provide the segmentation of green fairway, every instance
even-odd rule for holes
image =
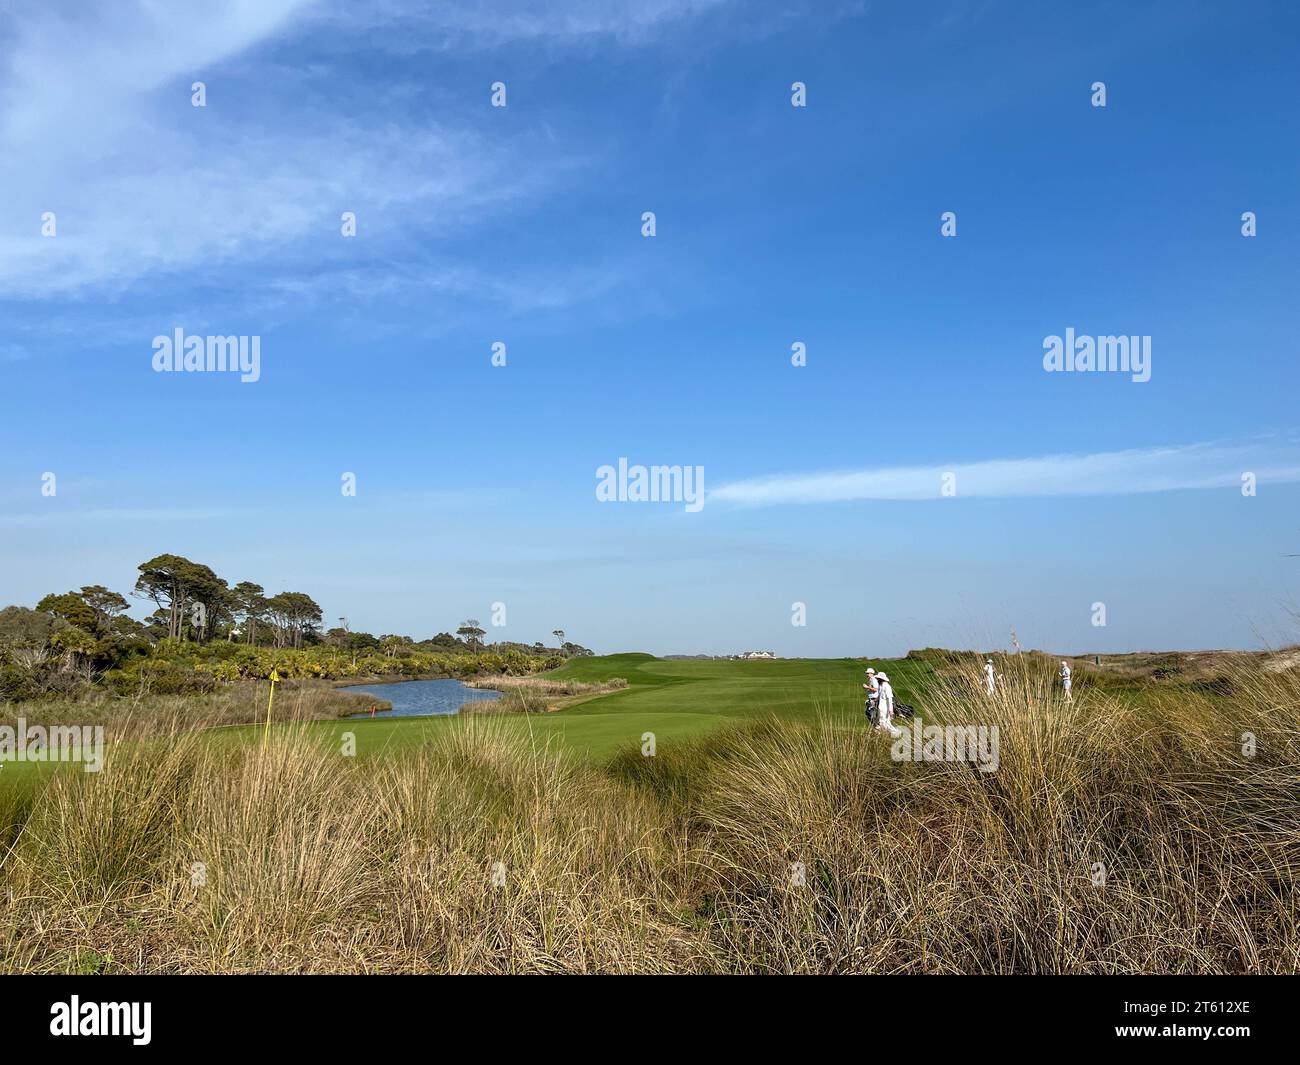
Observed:
[[[492,717],[500,727],[520,730],[545,743],[552,743],[596,761],[623,747],[640,746],[644,733],[654,733],[657,745],[692,737],[722,725],[771,716],[812,721],[821,715],[864,726],[862,686],[866,660],[836,659],[742,660],[660,659],[645,653],[578,658],[548,676],[587,682],[626,678],[630,687],[592,698],[552,714]],[[360,718],[313,724],[337,743],[350,730],[356,737],[358,756],[410,748],[437,737],[454,717],[379,719]],[[920,705],[929,667],[900,660],[875,664],[888,670],[898,698]]]
[[[658,743],[667,738],[682,739],[736,719],[721,715],[664,711],[588,713],[580,715],[575,711],[544,715],[477,716],[473,720],[482,727],[512,731],[531,736],[540,744],[570,750],[585,757],[599,759],[624,746],[641,744],[644,732],[653,732]],[[354,734],[358,758],[383,753],[399,753],[437,740],[452,723],[466,720],[455,715],[438,716],[372,720],[368,718],[311,723],[308,728],[333,744],[341,744],[345,733]],[[256,726],[223,730],[223,741],[243,740],[250,742],[262,734]]]
[[[823,714],[861,714],[865,660],[843,659],[734,660],[660,659],[640,653],[574,659],[551,676],[591,682],[624,676],[630,688],[586,702],[565,712],[572,715],[634,714],[660,711],[745,718],[772,714],[807,719]],[[887,663],[875,661],[876,667],[888,670],[898,698],[911,702],[928,673],[925,668],[901,660]]]

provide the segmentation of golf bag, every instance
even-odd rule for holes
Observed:
[[[905,720],[910,720],[914,718],[915,712],[914,708],[908,704],[900,702],[896,700],[894,704],[894,712],[892,716],[896,719],[901,718]],[[870,724],[874,727],[879,724],[878,705],[877,700],[867,700],[865,712]]]
[[[874,728],[878,723],[878,695],[872,694],[865,702],[864,707],[864,711],[870,725]]]

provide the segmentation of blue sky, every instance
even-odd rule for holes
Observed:
[[[355,628],[425,637],[506,603],[507,624],[489,637],[534,641],[558,626],[596,650],[894,655],[913,647],[1024,644],[1068,653],[1293,642],[1300,553],[1300,431],[1296,417],[1300,202],[1299,17],[1286,4],[736,3],[728,0],[420,5],[229,1],[200,5],[0,4],[0,600],[31,605],[44,593],[99,582],[128,592],[140,561],[167,550],[207,563],[228,579],[308,592]],[[175,330],[261,337],[261,379],[152,372],[152,339]],[[597,502],[596,469],[618,462],[704,466],[707,505],[697,514],[673,504]],[[1151,336],[1151,378],[1043,371],[1043,339],[1066,332]],[[357,213],[357,237],[340,236],[341,212]],[[956,472],[956,496],[940,497],[941,473]],[[507,107],[490,106],[492,83],[506,83]],[[807,84],[807,107],[790,106],[794,81]],[[507,344],[507,366],[490,365],[492,342]],[[939,234],[944,211],[956,212],[957,236]],[[192,82],[206,84],[207,107],[191,106]],[[793,342],[807,344],[807,366],[790,365]],[[656,212],[656,236],[641,236],[642,212]],[[1258,236],[1242,237],[1244,211],[1256,213]],[[42,213],[55,212],[57,236],[41,236]],[[356,497],[340,494],[342,473],[356,473]],[[57,474],[57,496],[42,496],[42,473]]]

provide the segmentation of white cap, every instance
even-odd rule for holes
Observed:
[[[869,667],[865,672],[868,674],[874,674],[876,671],[872,668]]]

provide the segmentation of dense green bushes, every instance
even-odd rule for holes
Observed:
[[[135,659],[107,673],[104,680],[119,694],[129,694],[142,689],[167,694],[210,690],[221,682],[268,678],[274,669],[282,679],[313,679],[336,680],[374,676],[448,676],[462,678],[483,675],[524,675],[558,667],[563,661],[557,656],[530,656],[517,651],[443,654],[415,651],[390,656],[382,654],[350,655],[337,649],[320,646],[295,650],[222,643],[204,645],[162,641],[149,657]]]
[[[377,652],[357,654],[322,645],[298,649],[248,646],[231,642],[197,643],[162,640],[150,650],[123,657],[117,664],[101,673],[87,669],[68,669],[67,657],[41,651],[7,655],[0,652],[0,699],[16,701],[61,694],[102,683],[119,696],[139,693],[182,694],[211,692],[223,684],[243,679],[266,679],[274,670],[284,680],[301,679],[341,680],[375,676],[418,677],[427,676],[463,678],[498,675],[522,676],[557,667],[564,662],[559,655],[530,655],[518,650],[440,653],[405,648],[391,655]]]

